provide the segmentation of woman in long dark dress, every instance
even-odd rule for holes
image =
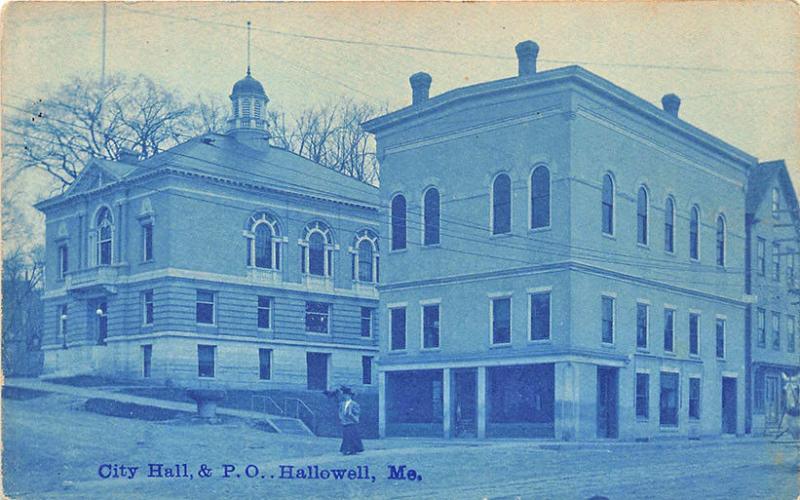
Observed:
[[[339,417],[342,427],[342,434],[343,438],[340,450],[344,455],[351,455],[364,451],[363,445],[358,430],[358,426],[360,418],[360,405],[352,399],[353,395],[353,391],[348,387],[341,388],[342,399],[339,408]]]

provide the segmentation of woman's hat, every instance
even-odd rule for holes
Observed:
[[[352,389],[349,387],[344,385],[340,387],[340,390],[343,394],[354,395],[354,393]]]

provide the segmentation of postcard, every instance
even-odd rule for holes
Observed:
[[[798,5],[790,2],[7,2],[2,10],[2,493],[9,498],[551,499],[800,498],[800,286],[800,211],[795,183],[800,181]]]

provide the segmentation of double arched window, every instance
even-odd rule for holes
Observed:
[[[664,248],[666,252],[673,253],[674,251],[675,206],[674,201],[672,197],[668,197],[666,200],[665,207],[664,242]]]
[[[550,226],[550,173],[547,167],[543,166],[538,166],[533,171],[531,175],[531,207],[530,226],[532,229],[545,228]]]
[[[276,270],[280,269],[280,229],[276,218],[267,212],[258,212],[249,218],[248,222],[247,243],[247,265],[253,267]]]
[[[603,178],[602,189],[602,230],[603,234],[614,235],[614,204],[615,196],[614,181],[610,173],[606,173]]]
[[[301,270],[305,274],[324,277],[328,277],[332,276],[333,262],[333,253],[334,247],[332,233],[329,227],[321,221],[316,221],[306,225],[301,242]]]
[[[726,250],[726,224],[724,216],[721,214],[717,217],[716,226],[716,262],[718,266],[725,266]]]
[[[354,280],[367,283],[374,283],[378,281],[379,275],[379,255],[378,238],[376,233],[369,229],[361,229],[356,235],[353,241],[353,246],[351,250],[352,256],[352,276]]]
[[[97,238],[97,246],[96,251],[97,261],[97,265],[111,265],[112,261],[113,247],[113,238],[114,232],[113,217],[110,209],[106,207],[102,207],[99,211],[96,218]]]
[[[637,241],[639,244],[646,245],[648,244],[648,225],[649,207],[647,190],[645,186],[640,186],[637,196]]]
[[[511,178],[506,173],[502,173],[496,176],[492,184],[492,234],[504,234],[511,232],[511,198],[512,200]]]
[[[423,245],[435,245],[440,243],[440,195],[438,189],[431,187],[426,190],[423,196]]]
[[[405,197],[401,194],[398,194],[392,198],[391,205],[391,250],[398,250],[405,249],[407,245],[406,241],[407,237],[406,223],[407,219],[406,206],[407,205]]]
[[[698,206],[693,206],[690,215],[690,232],[689,237],[690,259],[699,260],[700,241],[699,243],[699,229],[700,221],[699,223],[700,214]]]

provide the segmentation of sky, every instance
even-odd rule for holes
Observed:
[[[432,95],[464,85],[516,75],[515,43],[528,39],[538,42],[540,71],[576,63],[659,106],[662,94],[677,93],[682,99],[680,118],[765,161],[784,158],[796,183],[800,181],[800,7],[790,2],[745,2],[648,2],[407,3],[385,2],[359,3],[108,2],[106,6],[106,73],[143,74],[189,98],[201,94],[228,97],[232,84],[244,75],[246,64],[246,21],[252,21],[252,74],[262,82],[273,104],[288,112],[347,96],[394,109],[410,103],[409,75],[424,70],[433,76]],[[18,2],[3,5],[0,87],[2,104],[17,105],[46,93],[74,76],[99,76],[101,69],[102,4],[91,2]],[[26,194],[32,201],[41,195],[40,180],[32,179]]]

